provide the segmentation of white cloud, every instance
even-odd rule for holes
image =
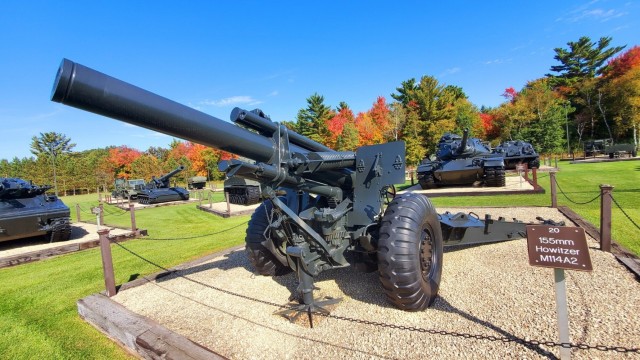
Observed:
[[[571,11],[565,16],[558,18],[557,21],[576,22],[584,20],[594,20],[604,22],[627,15],[629,13],[615,9],[593,8],[590,7],[598,1],[592,1],[584,5],[580,6],[575,9]]]
[[[220,107],[230,106],[243,104],[250,105],[255,105],[260,104],[263,102],[253,98],[250,96],[234,96],[216,100],[204,100],[198,103],[200,105]]]
[[[512,59],[510,58],[506,59],[497,59],[489,60],[482,63],[485,65],[493,65],[506,63],[511,62]]]
[[[272,91],[269,95],[269,96],[273,96],[271,97],[279,95],[279,93],[276,89],[276,91]]]
[[[452,67],[454,68],[445,69],[444,72],[439,75],[439,77],[444,77],[448,75],[452,75],[460,72],[461,70],[461,68],[457,67]]]

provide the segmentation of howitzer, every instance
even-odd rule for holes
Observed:
[[[249,259],[259,274],[278,275],[292,271],[297,273],[299,284],[292,297],[301,303],[297,311],[324,311],[323,306],[337,300],[318,300],[313,297],[313,277],[325,270],[356,264],[356,268],[372,271],[377,268],[388,300],[401,309],[420,310],[430,305],[437,295],[442,271],[443,245],[442,228],[456,244],[471,242],[466,229],[481,228],[487,242],[522,237],[526,228],[521,222],[498,233],[491,232],[495,225],[506,225],[501,219],[485,223],[476,218],[459,219],[450,214],[438,215],[427,197],[414,192],[395,196],[394,184],[405,183],[405,150],[404,141],[361,147],[354,151],[336,151],[289,130],[283,125],[273,122],[259,110],[248,111],[235,108],[230,115],[237,126],[65,59],[58,70],[51,100],[233,153],[255,161],[251,163],[236,160],[222,161],[218,167],[229,175],[260,181],[264,201],[251,217],[246,234],[246,248]]]
[[[140,204],[152,204],[173,201],[188,200],[190,195],[188,190],[180,187],[170,187],[170,178],[174,176],[186,168],[180,164],[177,168],[159,178],[152,177],[151,181],[137,194],[137,199]]]

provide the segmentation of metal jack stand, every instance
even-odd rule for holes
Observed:
[[[292,301],[297,297],[301,298],[302,304],[291,305],[286,309],[277,311],[273,314],[280,315],[286,318],[291,322],[295,322],[301,315],[306,313],[308,316],[310,327],[313,328],[313,318],[312,316],[314,312],[321,313],[328,316],[331,313],[324,307],[339,303],[343,298],[335,298],[325,297],[325,299],[313,299],[313,290],[317,289],[313,284],[313,277],[305,271],[300,264],[300,259],[297,260],[297,269],[299,284],[295,294],[292,294],[289,300]]]

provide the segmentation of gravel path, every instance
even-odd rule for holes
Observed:
[[[173,276],[124,291],[113,298],[131,310],[151,318],[171,329],[231,359],[316,359],[320,358],[389,359],[471,359],[504,358],[533,359],[559,357],[559,348],[542,345],[528,347],[514,342],[492,341],[493,337],[558,342],[556,319],[553,269],[529,266],[525,239],[480,246],[445,250],[443,275],[439,295],[433,307],[421,312],[403,312],[386,303],[376,273],[362,274],[351,268],[327,271],[316,278],[316,296],[343,297],[342,301],[332,309],[332,315],[425,329],[426,333],[315,316],[313,330],[304,324],[291,323],[273,313],[277,307],[228,294]],[[566,271],[571,343],[636,348],[640,346],[640,284],[611,254],[600,252],[596,241],[588,237],[594,272]],[[284,304],[295,285],[295,275],[273,278],[254,275],[243,251],[238,251],[180,272],[188,277],[212,286],[271,303]],[[474,213],[531,221],[537,216],[559,220],[566,219],[557,210],[549,208],[473,208]],[[640,359],[640,353],[572,349],[575,359]],[[439,212],[460,210],[441,208]]]

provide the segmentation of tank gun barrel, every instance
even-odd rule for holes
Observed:
[[[467,146],[468,139],[469,135],[469,131],[468,128],[465,128],[463,132],[463,136],[459,146],[455,153],[457,154],[455,155],[461,155],[466,150]]]

